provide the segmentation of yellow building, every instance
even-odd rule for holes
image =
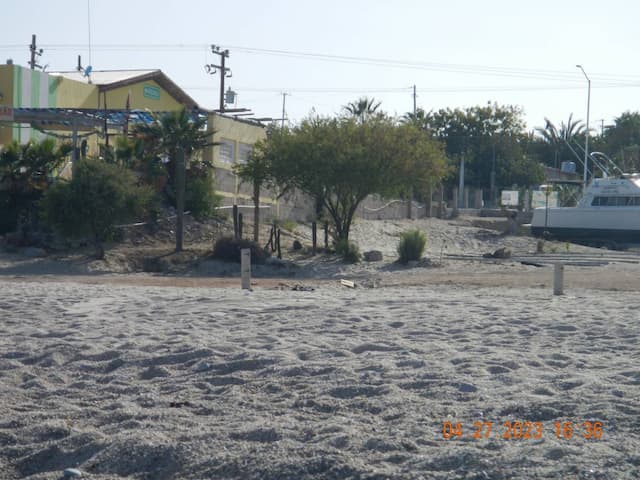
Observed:
[[[252,150],[254,144],[258,141],[266,138],[266,130],[259,122],[239,119],[211,112],[207,127],[215,132],[213,138],[214,142],[218,143],[211,152],[204,152],[213,156],[204,158],[212,162],[215,168],[216,189],[222,196],[225,204],[232,205],[251,204],[252,194],[251,185],[241,184],[232,171],[233,165],[246,162]],[[261,202],[270,202],[270,198],[264,197]]]
[[[14,140],[25,143],[30,139],[42,136],[30,126],[38,124],[36,117],[40,112],[45,118],[44,112],[29,111],[30,124],[16,122],[26,116],[24,109],[78,109],[123,110],[127,108],[140,110],[161,111],[174,111],[182,108],[199,109],[197,103],[162,72],[157,70],[92,71],[88,77],[78,71],[49,73],[31,69],[12,64],[0,65],[0,139],[0,144],[6,144]],[[54,126],[51,117],[57,113],[53,110],[42,124]],[[56,129],[62,128],[57,124]]]
[[[213,140],[220,144],[202,153],[204,158],[215,166],[216,189],[223,196],[225,204],[251,204],[251,185],[241,185],[232,171],[233,164],[244,162],[250,153],[254,143],[266,136],[265,127],[258,122],[204,110],[185,92],[160,70],[129,70],[91,71],[89,77],[81,71],[63,72],[43,72],[12,64],[0,65],[0,146],[15,141],[25,143],[31,139],[44,139],[44,131],[54,131],[58,135],[72,137],[71,124],[76,115],[82,119],[79,129],[88,134],[92,132],[104,134],[104,125],[97,125],[95,119],[87,118],[91,111],[108,111],[143,110],[155,112],[175,111],[184,107],[208,113],[207,129],[215,131]],[[97,135],[91,135],[88,139],[88,151],[92,154],[97,154],[99,141],[104,143],[104,136],[99,140]],[[107,132],[110,136],[122,134],[122,129],[111,129]],[[21,119],[28,119],[28,123],[21,123]],[[263,202],[269,202],[270,198],[264,197]]]

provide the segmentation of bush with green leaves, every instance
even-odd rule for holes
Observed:
[[[205,219],[213,216],[220,205],[222,201],[222,197],[216,193],[213,183],[207,176],[193,176],[186,179],[185,190],[185,210],[190,211],[193,216],[197,219]]]
[[[247,239],[228,237],[222,237],[215,242],[212,256],[217,259],[239,263],[241,262],[241,249],[251,249],[251,263],[256,264],[264,264],[266,260],[270,255],[255,242]]]
[[[413,260],[420,260],[424,252],[426,244],[426,237],[425,233],[417,229],[404,232],[401,234],[399,243],[397,249],[399,256],[399,262],[405,264]]]
[[[348,241],[348,239],[341,239],[336,243],[335,248],[336,254],[340,256],[345,262],[352,263],[357,263],[361,261],[361,254],[358,247],[355,243]]]
[[[72,148],[70,144],[58,144],[51,138],[37,142],[32,140],[23,145],[15,141],[4,146],[0,145],[0,233],[15,231],[22,224],[27,224],[31,227],[37,227],[38,220],[37,209],[37,204],[48,187],[54,172],[63,165],[66,157]]]
[[[103,243],[113,237],[115,225],[139,219],[154,207],[155,197],[152,187],[139,185],[133,172],[121,166],[94,159],[83,159],[78,162],[70,181],[60,180],[47,191],[41,202],[41,212],[45,222],[66,238],[89,237],[96,247],[100,258],[103,254]]]

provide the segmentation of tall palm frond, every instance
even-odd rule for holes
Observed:
[[[360,98],[356,102],[351,102],[344,106],[343,110],[350,115],[362,121],[364,121],[376,114],[381,104],[380,100],[376,102],[374,98],[369,98],[365,96]]]

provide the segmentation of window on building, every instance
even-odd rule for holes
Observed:
[[[235,160],[235,143],[231,140],[225,139],[221,139],[219,146],[219,159],[221,163],[233,164]]]
[[[241,163],[247,163],[251,154],[252,150],[252,145],[244,143],[239,143],[238,150],[238,162]]]

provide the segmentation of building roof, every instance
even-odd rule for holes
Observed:
[[[165,90],[180,103],[191,109],[200,109],[196,101],[192,98],[159,69],[153,70],[93,70],[90,75],[91,83],[98,86],[100,92],[107,91],[142,82],[153,80]],[[56,75],[76,81],[87,83],[89,79],[80,71],[70,71],[66,72],[49,72],[50,75]]]

